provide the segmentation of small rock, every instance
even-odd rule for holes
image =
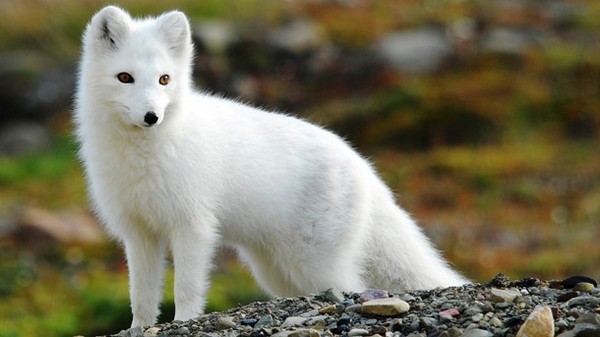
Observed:
[[[259,320],[255,319],[242,319],[241,321],[240,319],[240,324],[243,325],[250,326],[254,326],[257,322]]]
[[[336,310],[337,305],[333,304],[335,305],[329,305],[322,308],[317,311],[321,314],[329,314],[335,312]]]
[[[226,329],[235,327],[237,325],[234,321],[233,317],[227,316],[219,317],[219,318],[217,322],[217,327],[220,329]]]
[[[376,325],[372,327],[371,328],[369,332],[372,335],[380,335],[384,336],[388,332],[387,328],[383,326],[378,326]]]
[[[320,315],[316,316],[309,318],[308,319],[306,323],[306,324],[311,326],[313,325],[317,325],[321,323],[326,321],[326,320],[331,317],[324,315]]]
[[[362,311],[362,305],[360,304],[354,304],[346,307],[344,311],[349,314],[354,313],[361,313]]]
[[[291,337],[320,337],[320,335],[318,331],[313,329],[299,329],[286,336]]]
[[[294,316],[291,316],[286,318],[284,322],[281,324],[281,328],[287,328],[304,325],[303,324],[307,321],[307,318]]]
[[[493,337],[493,333],[489,331],[477,328],[476,328],[465,331],[461,336],[462,337]]]
[[[449,316],[453,317],[458,315],[461,313],[455,308],[450,308],[452,309],[443,310],[445,311],[440,311],[439,314],[440,316],[444,315],[445,316]]]
[[[325,297],[328,301],[333,302],[339,304],[341,304],[345,299],[344,295],[339,291],[335,289],[331,288],[324,292]]]
[[[458,337],[463,335],[463,331],[460,329],[456,327],[452,327],[445,332],[447,332],[449,337]]]
[[[160,328],[156,327],[150,327],[152,328],[148,328],[145,332],[144,330],[143,336],[146,337],[153,337],[158,336],[158,334],[160,330]]]
[[[389,294],[386,290],[367,289],[361,293],[359,299],[358,298],[358,303],[362,303],[376,299],[385,298],[389,298]]]
[[[592,283],[584,282],[579,282],[573,289],[573,290],[578,291],[587,292],[591,292],[595,287]]]
[[[585,305],[596,305],[596,306],[600,305],[600,298],[593,297],[589,296],[580,296],[571,299],[566,302],[567,306],[569,307]]]
[[[525,321],[517,333],[516,337],[554,337],[554,321],[551,310],[549,306],[537,306],[532,312]]]
[[[572,291],[559,295],[557,298],[557,302],[566,302],[569,300],[578,296],[578,294],[576,291]]]
[[[591,313],[586,313],[579,317],[576,321],[576,323],[585,323],[600,326],[600,316],[599,314]]]
[[[268,327],[273,325],[273,317],[270,315],[264,315],[258,320],[254,326],[254,329],[257,330],[262,329],[260,328]]]
[[[409,311],[410,307],[408,303],[397,298],[384,298],[368,301],[363,303],[363,313],[376,315],[381,316],[396,316]]]
[[[349,331],[347,335],[348,337],[361,336],[365,336],[370,335],[370,332],[367,330],[358,328],[354,328]]]
[[[490,319],[489,324],[494,327],[500,328],[503,327],[503,323],[502,322],[499,318],[494,316]]]
[[[586,323],[580,323],[575,325],[575,327],[572,331],[574,332],[574,336],[577,337],[596,337],[600,336],[600,326],[592,324]]]
[[[132,327],[132,328],[125,330],[121,331],[118,335],[120,337],[142,337],[144,336],[144,332],[142,327]]]
[[[596,288],[598,284],[595,280],[585,276],[573,276],[563,280],[561,283],[563,287],[569,289],[573,288],[578,284],[583,282],[590,283],[594,285]]]
[[[513,303],[517,297],[521,297],[522,296],[520,292],[519,291],[511,290],[504,290],[495,288],[491,288],[490,293],[491,291],[491,298],[490,296],[491,301],[498,303]]]
[[[427,330],[433,327],[438,325],[439,323],[437,319],[432,317],[421,317],[420,320],[420,325]]]

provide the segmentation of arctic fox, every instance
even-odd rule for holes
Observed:
[[[361,291],[369,287],[394,291],[462,285],[469,282],[450,268],[406,212],[396,205],[392,193],[377,175],[371,165],[339,137],[319,127],[293,117],[264,111],[233,101],[194,91],[191,79],[193,49],[188,20],[182,12],[172,11],[155,18],[133,19],[122,9],[110,5],[98,12],[85,29],[74,116],[82,159],[92,200],[99,217],[106,225],[109,232],[123,243],[128,263],[133,317],[132,326],[147,326],[154,323],[159,311],[166,252],[170,251],[174,260],[176,320],[189,320],[203,311],[212,258],[219,242],[233,247],[267,293],[278,296],[291,296],[318,292],[332,287],[344,291]]]

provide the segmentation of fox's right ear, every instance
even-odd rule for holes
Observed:
[[[99,44],[103,47],[106,47],[113,50],[117,50],[129,31],[131,22],[131,18],[129,14],[120,8],[113,6],[107,6],[98,12],[92,19],[86,28],[85,37],[85,43]]]

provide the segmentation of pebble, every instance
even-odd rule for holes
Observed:
[[[309,319],[302,317],[295,316],[291,316],[286,318],[284,322],[281,324],[281,328],[288,328],[302,325]]]
[[[294,331],[286,336],[290,337],[320,337],[320,335],[318,331],[314,329],[301,329]]]
[[[382,298],[364,302],[363,305],[362,312],[367,314],[371,314],[381,316],[396,316],[402,314],[410,310],[410,305],[406,302],[397,298]]]
[[[335,312],[336,310],[337,305],[333,304],[333,305],[326,306],[318,310],[319,313],[322,314],[327,314]]]
[[[476,328],[465,331],[461,336],[462,337],[493,337],[494,334],[493,333],[489,331]]]
[[[554,321],[551,310],[549,306],[537,306],[531,313],[527,318],[517,333],[516,337],[554,337],[555,330],[554,329]]]
[[[361,293],[359,298],[358,299],[358,303],[362,303],[376,299],[384,298],[388,298],[389,297],[389,293],[384,290],[368,289]]]
[[[359,328],[354,328],[349,331],[347,335],[348,337],[361,336],[365,336],[370,335],[370,332],[368,330]]]
[[[324,292],[324,296],[328,301],[333,302],[338,304],[342,304],[345,300],[345,298],[343,294],[339,291],[335,289],[331,288],[332,289],[329,289]]]
[[[600,298],[588,296],[581,296],[570,299],[566,302],[566,306],[570,307],[582,305],[593,305],[597,306],[600,305]]]
[[[257,330],[262,329],[260,328],[268,327],[273,325],[273,317],[270,315],[264,315],[258,320],[254,326],[254,329]]]
[[[514,302],[516,298],[521,297],[521,292],[514,290],[506,290],[494,288],[490,289],[491,295],[490,299],[494,302],[497,303],[512,303]]]
[[[218,326],[222,329],[232,328],[236,326],[237,325],[234,321],[234,318],[229,316],[222,316],[224,317],[219,317],[218,322]]]
[[[352,304],[354,305],[350,305],[345,308],[345,312],[349,314],[354,313],[361,313],[362,311],[362,304]]]
[[[580,282],[572,289],[576,291],[587,292],[591,292],[595,287],[592,283],[584,282]]]
[[[151,327],[144,331],[143,336],[146,337],[151,337],[158,336],[158,334],[160,330],[160,328],[156,327]]]

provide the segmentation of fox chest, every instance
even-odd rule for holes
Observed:
[[[94,171],[90,178],[94,185],[95,195],[102,212],[110,212],[126,218],[126,222],[142,226],[148,226],[156,230],[179,223],[190,221],[196,208],[197,195],[202,193],[190,172],[171,160],[164,163],[153,160],[139,160],[123,159],[110,162],[96,163],[103,167]]]

